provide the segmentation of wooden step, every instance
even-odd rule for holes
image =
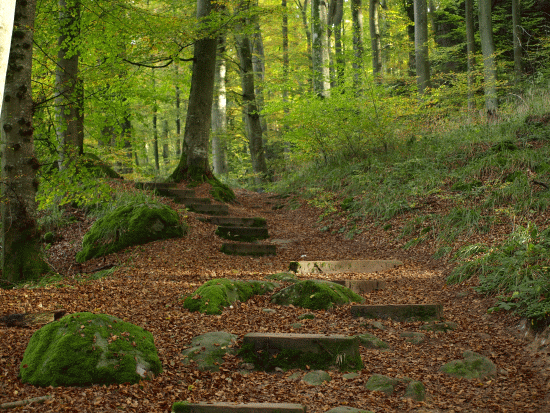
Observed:
[[[221,252],[230,255],[255,256],[259,256],[276,255],[276,249],[277,249],[275,245],[267,244],[243,243],[224,243],[221,248]]]
[[[176,198],[186,198],[195,197],[195,190],[191,189],[183,189],[169,188],[171,189],[167,189],[167,192],[172,196]]]
[[[443,314],[443,304],[400,304],[396,305],[352,305],[351,310],[352,317],[362,317],[370,319],[391,319],[395,321],[428,321],[441,319]]]
[[[166,190],[170,188],[174,188],[175,189],[177,185],[176,183],[156,182],[136,182],[135,185],[136,188],[146,190],[152,190],[159,189]]]
[[[223,226],[244,227],[266,227],[267,223],[266,219],[257,217],[253,218],[229,217],[216,217],[203,217],[199,218],[199,220],[217,225]]]
[[[203,204],[201,205],[211,204],[211,199],[207,198],[191,197],[178,197],[174,199],[176,203],[188,205],[194,205]]]
[[[201,402],[197,403],[181,402],[175,402],[172,407],[172,413],[306,413],[306,407],[300,404],[286,403],[253,403],[237,404],[225,402]]]
[[[228,215],[229,211],[228,206],[223,204],[184,204],[193,212],[200,213],[210,215]]]
[[[263,369],[266,365],[270,366],[277,366],[279,360],[283,368],[306,368],[300,364],[307,361],[313,364],[319,363],[321,365],[311,365],[311,369],[326,369],[332,367],[355,370],[363,368],[359,351],[359,339],[354,336],[317,334],[269,333],[249,333],[244,336],[242,347],[249,357],[243,356],[245,360],[253,358],[255,367]],[[289,358],[296,360],[296,366],[284,365],[292,362]]]
[[[295,261],[290,263],[289,270],[300,274],[307,273],[317,273],[317,274],[354,272],[355,273],[368,273],[386,270],[404,264],[400,261],[394,260],[343,260],[339,261]]]
[[[350,289],[354,292],[361,295],[361,294],[368,293],[378,290],[386,289],[386,282],[381,280],[328,280],[338,284]]]
[[[256,240],[267,239],[269,236],[267,227],[249,227],[227,226],[219,226],[216,231],[216,235],[224,239],[239,241],[245,241],[247,242]]]

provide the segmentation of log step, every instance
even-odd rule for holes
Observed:
[[[183,189],[171,188],[167,190],[170,195],[171,196],[177,198],[186,198],[195,197],[195,190],[191,189]]]
[[[354,292],[360,295],[365,293],[369,293],[377,290],[381,290],[386,288],[386,282],[381,280],[329,280],[332,282],[343,286],[350,289]]]
[[[343,273],[347,272],[362,273],[368,273],[386,270],[404,264],[400,261],[394,260],[342,260],[340,261],[295,261],[290,263],[289,270],[300,274],[309,273],[324,273]]]
[[[395,321],[428,321],[441,319],[443,314],[443,304],[402,304],[400,305],[353,305],[351,308],[351,314],[355,317],[362,317],[370,319],[391,319]]]
[[[195,205],[202,204],[202,205],[211,204],[211,199],[207,198],[191,197],[175,197],[175,202],[179,204],[191,205]]]
[[[224,239],[239,241],[251,241],[265,239],[269,238],[267,227],[249,227],[227,226],[219,226],[216,231],[216,235]]]
[[[136,182],[134,186],[138,189],[148,190],[163,189],[176,188],[176,184],[175,183],[155,182]]]
[[[363,368],[359,351],[359,339],[354,336],[315,334],[268,333],[249,333],[244,336],[241,354],[245,360],[254,364],[256,368],[268,370],[278,367],[287,368],[305,368],[309,366],[313,369],[326,369],[336,367],[345,370],[354,370]]]
[[[213,224],[222,226],[245,227],[266,227],[267,223],[266,219],[257,217],[253,218],[227,217],[213,217],[202,217],[198,219],[203,222],[207,222]]]
[[[201,213],[209,215],[228,215],[229,211],[228,206],[223,204],[185,204],[192,212]]]
[[[306,407],[300,404],[286,403],[257,403],[235,404],[224,402],[213,402],[209,403],[203,402],[198,403],[180,402],[175,402],[172,407],[172,413],[306,413]]]
[[[276,246],[269,244],[242,243],[241,243],[224,243],[221,248],[221,252],[230,255],[257,256],[276,255]]]

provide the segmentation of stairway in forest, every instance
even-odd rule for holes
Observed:
[[[256,241],[269,238],[266,219],[258,218],[229,217],[229,207],[224,204],[213,204],[209,198],[196,197],[194,190],[177,188],[176,184],[170,183],[136,183],[136,188],[147,190],[153,190],[159,195],[172,198],[177,203],[182,204],[192,212],[207,215],[204,217],[200,217],[199,220],[217,225],[216,235],[231,242],[222,244],[221,251],[226,254],[235,255],[255,256],[276,255],[276,245],[256,243]]]

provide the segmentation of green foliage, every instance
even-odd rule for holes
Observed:
[[[486,294],[498,294],[496,305],[490,311],[511,310],[522,316],[537,320],[547,317],[550,312],[550,228],[540,231],[534,224],[530,224],[526,227],[518,227],[505,242],[490,248],[480,245],[471,245],[461,248],[454,258],[460,263],[448,277],[447,282],[452,283],[459,283],[477,275],[479,281],[477,291]]]

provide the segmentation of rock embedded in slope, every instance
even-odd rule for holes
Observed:
[[[452,376],[469,379],[482,379],[496,375],[497,371],[496,365],[489,359],[479,354],[472,351],[464,351],[462,360],[454,360],[443,365],[440,369],[443,372]]]
[[[20,368],[21,381],[39,386],[80,386],[93,384],[136,383],[145,378],[150,378],[162,372],[162,366],[157,354],[152,334],[137,326],[107,314],[73,313],[46,325],[34,333],[25,351]]]
[[[403,383],[408,384],[404,392],[403,397],[407,398],[411,398],[417,401],[424,401],[426,398],[425,386],[421,382],[412,380],[412,379],[406,377],[400,378],[393,378],[378,374],[373,374],[368,380],[365,386],[368,390],[375,391],[380,391],[389,395],[391,395],[397,391],[399,385]]]
[[[291,305],[314,310],[325,309],[329,309],[336,305],[340,305],[347,304],[351,302],[363,302],[364,298],[345,287],[331,282],[319,280],[304,280],[298,282],[283,289],[276,293],[272,297],[272,302],[281,305]]]
[[[317,370],[309,372],[302,377],[302,381],[303,381],[308,384],[316,386],[322,385],[324,382],[328,382],[331,381],[331,376],[326,371],[320,370]]]
[[[278,287],[278,284],[272,282],[252,280],[248,281],[221,278],[210,280],[201,286],[190,295],[184,298],[183,307],[191,311],[196,311],[208,314],[221,314],[224,307],[228,307],[232,304],[237,301],[243,302],[255,295],[262,295]]]
[[[388,344],[374,335],[368,333],[364,333],[356,336],[360,341],[360,343],[363,347],[367,348],[376,349],[389,349],[389,344]]]
[[[119,207],[95,221],[83,238],[82,249],[76,256],[76,261],[81,263],[93,258],[102,256],[119,251],[129,246],[144,244],[155,240],[182,237],[187,231],[187,226],[179,222],[178,213],[167,206],[158,204],[142,204],[131,204]]]
[[[222,331],[203,334],[193,338],[190,344],[190,347],[182,351],[183,363],[188,364],[192,361],[196,362],[198,370],[203,371],[219,371],[219,367],[223,362],[223,356],[226,354],[235,354],[236,350],[234,346],[237,340],[238,336]]]

